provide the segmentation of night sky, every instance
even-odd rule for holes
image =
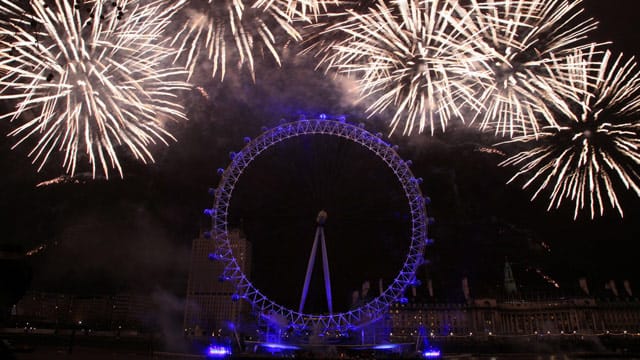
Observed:
[[[169,125],[178,142],[152,149],[157,162],[147,165],[125,160],[124,179],[94,179],[83,172],[67,183],[36,187],[40,183],[65,173],[53,159],[40,173],[27,157],[28,145],[11,150],[15,138],[0,138],[0,183],[2,244],[20,246],[24,252],[45,244],[45,249],[28,258],[33,269],[31,289],[82,294],[112,293],[121,291],[166,292],[180,298],[185,294],[191,241],[210,224],[201,211],[212,204],[207,189],[218,184],[217,168],[228,166],[230,152],[244,147],[243,138],[259,136],[262,126],[275,127],[282,119],[295,120],[301,113],[311,117],[322,113],[346,115],[349,122],[364,122],[370,131],[388,133],[385,114],[367,119],[362,105],[356,105],[345,84],[314,70],[314,60],[298,56],[291,50],[280,69],[269,60],[257,63],[255,84],[245,72],[228,74],[223,83],[213,80],[199,84],[209,93],[209,100],[196,90],[183,94],[189,118],[188,122]],[[461,276],[469,276],[471,289],[493,289],[500,283],[505,256],[519,272],[540,269],[568,289],[575,287],[578,277],[588,276],[594,288],[603,288],[605,279],[630,280],[633,288],[640,293],[640,280],[635,249],[639,233],[640,202],[633,193],[620,191],[625,218],[612,211],[594,221],[583,217],[574,222],[571,206],[547,212],[545,202],[529,202],[531,193],[505,183],[514,169],[496,167],[503,157],[478,150],[497,142],[495,137],[455,125],[442,134],[393,135],[389,142],[399,144],[401,157],[413,160],[413,174],[424,179],[421,190],[433,200],[427,211],[437,219],[429,234],[438,241],[426,254],[432,262],[419,276],[433,278],[441,289],[459,286]],[[254,245],[254,277],[256,285],[282,304],[296,307],[313,238],[315,214],[324,207],[330,213],[326,229],[336,304],[344,310],[350,295],[365,280],[389,282],[401,265],[408,245],[406,205],[392,173],[369,153],[346,141],[330,138],[302,138],[273,147],[243,175],[230,209],[231,223],[241,225]],[[640,3],[636,0],[584,0],[586,10],[601,22],[595,40],[614,42],[608,47],[629,55],[640,55],[637,25]],[[5,135],[14,126],[4,121],[0,128]]]

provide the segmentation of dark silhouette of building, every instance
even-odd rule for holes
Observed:
[[[0,291],[0,322],[9,318],[13,306],[25,293],[31,281],[31,269],[25,258],[24,252],[19,246],[3,245],[0,248],[0,282],[2,285],[2,291]]]
[[[29,292],[13,306],[11,318],[15,326],[24,326],[28,330],[32,327],[44,329],[65,329],[79,327],[95,330],[147,330],[155,326],[156,305],[149,296],[125,293],[113,295],[75,295],[41,292]]]

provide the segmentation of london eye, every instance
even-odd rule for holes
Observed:
[[[219,280],[232,282],[236,290],[232,300],[249,302],[254,312],[279,319],[289,327],[300,330],[311,329],[342,332],[361,327],[381,318],[393,302],[402,301],[407,287],[416,285],[416,269],[424,263],[423,252],[428,241],[427,234],[428,222],[424,197],[420,188],[421,179],[415,177],[410,169],[411,162],[402,159],[394,146],[384,141],[379,134],[372,134],[361,126],[350,124],[342,119],[332,120],[323,115],[317,119],[288,122],[266,130],[255,139],[245,139],[246,145],[239,151],[231,154],[231,163],[224,169],[219,169],[220,181],[214,192],[213,207],[205,211],[212,219],[211,231],[207,233],[215,243],[216,251],[211,257],[223,263],[225,269]],[[261,168],[261,158],[272,158],[271,163],[283,163],[291,169],[306,171],[304,153],[316,154],[319,148],[312,148],[321,138],[320,148],[333,147],[343,152],[356,152],[357,156],[340,160],[345,164],[333,163],[323,168],[312,170],[340,183],[321,187],[333,192],[345,182],[336,174],[359,170],[358,164],[347,164],[357,158],[368,157],[378,164],[368,171],[382,172],[381,177],[389,176],[383,181],[393,181],[399,195],[394,197],[393,191],[380,191],[376,194],[354,198],[348,197],[355,192],[347,189],[339,200],[350,204],[358,202],[360,207],[373,208],[368,202],[384,202],[383,206],[391,208],[379,217],[389,217],[389,210],[394,214],[405,212],[406,216],[398,216],[407,229],[389,236],[394,237],[405,236],[396,246],[404,252],[397,264],[398,273],[384,283],[376,293],[348,307],[338,301],[332,304],[331,281],[341,281],[340,270],[332,267],[332,252],[341,251],[350,241],[343,236],[338,246],[335,242],[339,230],[331,229],[333,218],[343,219],[354,213],[354,206],[338,207],[329,202],[318,202],[317,198],[326,198],[321,194],[305,193],[305,198],[312,198],[313,205],[307,206],[302,196],[290,196],[292,202],[305,204],[309,212],[305,213],[287,204],[279,204],[290,211],[284,218],[281,211],[271,209],[266,205],[276,203],[272,194],[262,192],[253,198],[243,189],[249,184],[269,183],[272,177],[279,177],[280,186],[278,192],[294,191],[287,180],[292,174]],[[230,229],[240,221],[237,208],[254,206],[254,213],[262,211],[267,219],[265,227],[275,227],[276,223],[284,223],[298,238],[303,250],[296,251],[298,260],[306,264],[299,272],[305,275],[299,306],[273,292],[268,294],[255,276],[251,277],[244,273],[236,259],[229,236]],[[326,302],[322,308],[310,306],[306,302],[317,251],[321,251],[323,276],[313,276],[324,281]],[[290,221],[292,217],[306,217],[308,221],[303,225],[310,229],[315,219],[316,236],[298,235],[295,230],[296,226]],[[351,237],[370,237],[376,230],[366,231],[380,218],[373,218]],[[287,155],[277,151],[284,144],[311,148],[295,149]],[[271,275],[279,280],[298,270],[280,271],[271,269]],[[374,174],[362,177],[362,181],[379,177]],[[308,181],[315,182],[319,174],[311,174]],[[254,257],[261,257],[262,252],[254,248]],[[237,206],[236,197],[241,197],[243,206]],[[345,227],[352,225],[357,218],[352,218]],[[389,203],[383,201],[384,197],[392,197]],[[273,239],[272,246],[277,246],[278,238]],[[379,268],[379,259],[371,266]],[[308,249],[312,239],[313,243],[310,255]],[[324,174],[332,168],[335,174]],[[323,233],[327,221],[328,234]],[[327,257],[327,247],[333,248]],[[303,283],[297,278],[298,287]],[[291,293],[300,294],[297,289]],[[253,182],[246,179],[257,178]]]

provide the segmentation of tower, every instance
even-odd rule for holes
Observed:
[[[509,262],[505,259],[504,274],[504,288],[507,295],[511,295],[516,293],[517,291],[516,283],[513,274],[512,269]]]

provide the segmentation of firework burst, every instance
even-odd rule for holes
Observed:
[[[614,59],[608,51],[597,62],[592,49],[575,62],[597,64],[597,66],[577,66],[571,86],[581,86],[582,101],[572,106],[574,115],[566,118],[567,124],[559,128],[544,129],[538,136],[541,144],[530,150],[521,152],[502,162],[501,166],[521,166],[520,170],[510,179],[527,178],[523,188],[538,186],[532,200],[545,190],[550,190],[549,209],[558,208],[563,200],[574,202],[574,219],[582,211],[588,209],[592,218],[603,215],[607,203],[623,217],[623,211],[615,189],[620,186],[632,190],[640,197],[640,177],[638,173],[640,162],[640,73],[634,59],[624,61],[622,55]],[[529,142],[537,140],[534,135],[515,137],[511,142]]]
[[[394,106],[395,113],[391,121],[392,133],[402,122],[403,134],[409,134],[417,127],[419,132],[430,126],[432,134],[437,124],[444,129],[452,117],[462,118],[461,107],[466,104],[477,110],[478,105],[469,86],[464,81],[471,76],[471,62],[482,59],[481,51],[477,50],[479,34],[470,14],[474,10],[464,9],[454,0],[410,0],[393,2],[391,7],[381,0],[367,13],[362,14],[349,9],[349,18],[329,28],[327,32],[344,34],[344,40],[331,42],[325,56],[320,59],[320,64],[341,73],[357,75],[362,99],[370,97],[375,99],[367,110],[371,116]]]
[[[173,91],[188,88],[187,84],[179,79],[184,77],[184,70],[167,67],[163,62],[172,52],[159,41],[171,15],[181,3],[176,1],[169,5],[163,1],[87,1],[81,6],[65,0],[37,0],[25,2],[25,7],[18,6],[14,1],[2,0],[0,6],[3,20],[0,24],[0,69],[5,73],[0,79],[0,99],[15,102],[14,110],[1,116],[2,119],[20,120],[21,124],[10,135],[21,137],[16,146],[34,137],[38,139],[29,155],[42,168],[55,150],[64,152],[63,166],[72,176],[85,155],[95,176],[98,163],[107,177],[111,167],[124,176],[116,150],[121,147],[129,151],[139,160],[146,163],[154,160],[148,146],[158,141],[167,144],[166,138],[173,138],[162,126],[165,121],[185,118]]]
[[[212,62],[212,78],[220,73],[220,78],[224,80],[228,60],[235,59],[239,68],[246,65],[254,81],[255,80],[254,61],[254,53],[262,54],[267,53],[280,65],[280,54],[277,48],[280,36],[275,29],[282,30],[288,39],[298,41],[302,38],[290,19],[300,13],[293,9],[287,9],[287,0],[277,0],[265,1],[261,7],[246,0],[209,0],[200,2],[195,1],[181,12],[181,16],[185,19],[184,24],[173,38],[172,45],[180,49],[175,61],[184,61],[185,67],[189,72],[189,77],[193,76],[196,66],[206,59]]]
[[[592,46],[586,40],[588,34],[596,28],[597,23],[592,19],[581,20],[580,1],[556,0],[484,1],[470,0],[478,11],[474,12],[476,22],[482,33],[482,37],[491,50],[478,65],[479,83],[478,99],[483,104],[472,120],[479,121],[480,129],[493,129],[497,134],[513,136],[517,134],[537,133],[541,126],[557,126],[553,113],[555,111],[571,114],[567,101],[579,101],[579,88],[568,86],[566,62],[560,61],[578,50],[584,50]]]

